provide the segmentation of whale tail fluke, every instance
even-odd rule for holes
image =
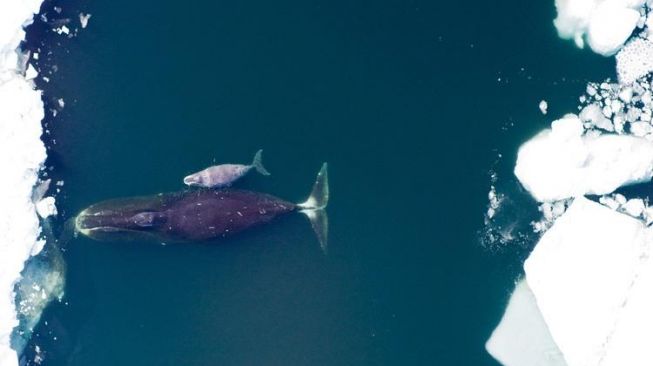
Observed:
[[[327,168],[327,163],[324,163],[321,168],[318,174],[311,193],[306,201],[297,205],[302,213],[303,213],[309,218],[312,227],[320,243],[322,249],[326,254],[328,243],[328,217],[325,210],[328,204],[329,196],[329,192]]]
[[[271,175],[265,168],[262,163],[262,149],[261,149],[256,152],[253,161],[251,165],[261,174],[265,176],[267,176]]]

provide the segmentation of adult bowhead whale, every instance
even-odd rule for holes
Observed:
[[[297,211],[307,215],[323,250],[327,250],[328,220],[325,210],[329,197],[327,164],[324,163],[317,177],[309,198],[303,203],[295,204],[267,194],[252,191],[231,189],[213,190],[207,189],[157,194],[150,196],[115,199],[101,202],[90,206],[79,213],[75,219],[75,230],[95,240],[140,239],[150,239],[162,242],[194,242],[226,237],[272,220],[278,216]]]

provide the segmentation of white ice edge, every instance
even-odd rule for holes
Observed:
[[[581,197],[576,199],[570,207],[542,237],[525,263],[526,279],[536,298],[537,304],[555,342],[563,354],[569,366],[614,366],[618,365],[641,366],[653,364],[653,353],[650,346],[653,335],[653,296],[647,289],[653,282],[653,263],[649,259],[653,242],[653,231],[638,220]]]
[[[651,181],[653,174],[653,142],[639,137],[628,135],[605,134],[597,136],[583,135],[583,126],[578,116],[571,114],[553,122],[550,129],[546,129],[522,145],[519,150],[515,170],[515,174],[523,186],[540,202],[550,202],[590,194],[600,195],[610,193],[622,186]]]
[[[554,24],[561,38],[574,40],[577,46],[582,48],[587,41],[593,51],[604,56],[610,56],[618,52],[636,28],[640,19],[639,11],[645,4],[646,0],[554,0],[558,14]]]
[[[625,197],[613,191],[625,185],[651,182],[653,175],[653,144],[650,82],[637,79],[653,72],[653,0],[555,0],[558,16],[554,23],[561,37],[573,39],[580,48],[587,42],[594,52],[607,56],[617,53],[617,73],[620,85],[615,90],[610,82],[588,86],[588,96],[581,97],[581,102],[589,101],[579,116],[567,115],[520,147],[514,174],[538,202],[545,218],[540,231],[546,231],[524,265],[527,283],[518,284],[502,319],[486,345],[487,351],[505,366],[530,365],[610,366],[653,366],[653,291],[653,262],[651,258],[653,246],[653,210],[644,198]],[[553,209],[564,199],[574,199],[567,211]],[[599,204],[584,198],[588,194],[602,195]],[[548,353],[547,348],[561,351]],[[561,353],[565,360],[556,358]]]
[[[534,295],[526,282],[523,278],[516,285],[504,314],[499,324],[495,329],[486,344],[486,351],[504,366],[567,366],[561,353],[552,338],[538,307]]]
[[[3,171],[0,181],[0,365],[7,366],[18,365],[17,353],[10,346],[11,332],[18,323],[16,315],[14,289],[26,261],[39,243],[38,238],[40,231],[39,222],[34,205],[31,200],[32,188],[37,181],[38,173],[46,158],[46,150],[40,138],[42,131],[41,121],[45,115],[40,91],[36,90],[34,84],[23,76],[20,69],[17,48],[26,35],[23,27],[31,23],[34,14],[38,12],[41,4],[41,0],[8,0],[0,3],[0,165]],[[30,71],[30,78],[34,74]]]

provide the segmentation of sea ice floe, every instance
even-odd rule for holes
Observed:
[[[553,340],[545,322],[537,306],[535,298],[526,281],[522,279],[516,285],[504,314],[499,324],[495,329],[486,344],[486,350],[504,366],[524,366],[528,365],[537,366],[566,366],[564,358]]]
[[[644,137],[650,135],[653,131],[653,127],[650,123],[642,121],[635,121],[630,124],[630,133],[635,136],[642,137]]]
[[[635,199],[631,199],[626,202],[622,207],[623,211],[630,216],[637,218],[641,217],[645,213],[646,206],[643,199],[637,198]]]
[[[583,135],[584,130],[583,125],[578,116],[571,114],[551,123],[551,129],[546,129],[525,143],[520,147],[514,172],[521,183],[537,201],[544,202],[558,201],[588,194],[609,194],[621,186],[650,181],[653,176],[653,142],[634,136],[609,134],[596,135]]]
[[[42,199],[36,203],[36,210],[39,216],[44,219],[52,216],[56,216],[57,214],[56,202],[55,198],[50,196],[51,197],[46,197]]]
[[[29,64],[26,71],[25,76],[26,79],[29,80],[35,79],[38,75],[38,73],[34,67],[30,64]]]
[[[628,42],[619,52],[616,56],[616,68],[619,81],[624,84],[629,84],[653,71],[653,41],[639,37],[635,37]],[[652,15],[649,19],[653,19]]]
[[[615,54],[623,45],[631,35],[636,27],[640,18],[639,9],[645,1],[605,0],[598,5],[592,15],[588,29],[588,43],[594,52],[607,56]]]
[[[595,135],[607,132],[614,132],[618,134],[628,134],[644,138],[653,141],[653,126],[651,121],[653,117],[653,96],[649,80],[641,79],[632,84],[621,84],[608,82],[598,83],[588,83],[585,95],[581,97],[582,103],[579,117],[583,122],[586,135]]]
[[[526,280],[532,290],[542,315],[555,342],[564,355],[569,366],[653,365],[653,354],[648,346],[653,336],[653,294],[645,289],[653,283],[653,262],[649,261],[653,243],[653,231],[646,228],[642,222],[581,197],[576,199],[569,208],[542,237],[525,263]]]
[[[38,172],[45,159],[45,149],[40,139],[42,132],[40,122],[43,117],[43,107],[40,92],[36,91],[29,82],[17,74],[15,78],[0,85],[0,162],[4,172],[0,181],[0,254],[0,338],[0,354],[10,353],[8,340],[13,327],[17,324],[13,301],[13,289],[20,276],[23,264],[29,257],[33,246],[37,244],[37,238],[40,232],[39,224],[31,198],[32,187],[36,181]],[[15,352],[12,357],[17,358]],[[2,362],[9,362],[8,358]]]
[[[5,1],[0,4],[0,163],[2,169],[2,179],[0,179],[0,365],[7,366],[18,365],[18,357],[10,342],[12,331],[18,322],[14,299],[14,289],[18,281],[25,262],[33,251],[34,247],[39,245],[38,237],[40,232],[39,222],[31,199],[33,187],[46,156],[45,148],[40,138],[42,133],[41,122],[44,115],[40,92],[34,89],[33,83],[24,78],[26,56],[16,50],[26,34],[23,27],[31,23],[34,13],[38,12],[41,0],[25,0],[23,1]]]
[[[542,320],[569,366],[653,366],[653,342],[653,259],[653,210],[648,197],[629,199],[614,191],[623,185],[650,182],[653,175],[653,88],[650,74],[653,70],[653,0],[555,0],[559,15],[555,22],[561,37],[574,39],[581,48],[586,40],[594,51],[607,56],[619,51],[616,57],[619,82],[588,83],[585,95],[580,97],[579,115],[567,115],[520,147],[515,172],[520,182],[541,204],[542,220],[532,223],[535,232],[545,232],[524,265],[527,280],[541,313],[530,316]],[[504,365],[557,365],[556,361],[539,361],[540,350],[523,346],[531,355],[522,354],[505,343],[496,349],[497,340],[488,343],[487,350]],[[504,320],[494,332],[507,339]],[[586,194],[602,195],[597,203],[584,198]],[[518,332],[510,339],[518,345],[523,343]],[[509,317],[512,300],[503,319]]]
[[[647,1],[641,0],[556,0],[555,3],[558,14],[554,22],[560,37],[574,40],[578,47],[583,47],[586,39],[593,51],[605,56],[610,56],[618,51],[631,35],[638,25],[641,17],[640,10]]]
[[[605,116],[603,108],[597,103],[593,103],[584,107],[579,114],[579,117],[586,127],[587,128],[594,128],[601,129],[606,131],[613,132],[614,130],[614,126],[609,118]]]
[[[608,195],[604,195],[599,198],[599,203],[603,204],[604,205],[613,210],[617,210],[627,202],[626,198],[622,195],[617,193],[617,194]]]

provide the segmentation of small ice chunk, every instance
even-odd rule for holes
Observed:
[[[634,122],[630,124],[630,132],[635,136],[641,137],[645,136],[650,133],[653,132],[653,126],[647,122],[644,122],[640,121],[638,122]]]
[[[55,203],[56,202],[54,197],[49,196],[44,198],[37,203],[36,204],[36,210],[39,216],[44,219],[50,216],[57,216],[57,209]]]
[[[594,85],[590,84],[588,84],[586,88],[586,93],[590,96],[594,96],[597,92],[597,91]]]
[[[653,206],[649,206],[651,207],[647,207],[644,214],[646,223],[646,225],[651,225],[653,222]]]
[[[612,197],[606,195],[599,197],[599,202],[613,210],[617,210],[620,206],[619,202],[618,202]]]
[[[547,113],[548,105],[547,101],[543,100],[539,102],[539,108],[542,114],[546,115]]]
[[[619,134],[623,134],[624,132],[625,118],[624,120],[623,116],[615,116],[612,121],[614,126],[614,130]]]
[[[503,199],[502,195],[497,193],[494,185],[492,185],[490,190],[488,193],[488,201],[489,199],[488,208],[486,214],[488,219],[492,219],[495,215],[500,206]]]
[[[619,99],[628,104],[632,99],[633,93],[633,89],[629,87],[624,87],[619,93]]]
[[[620,204],[618,205],[624,205],[627,201],[627,200],[624,195],[618,193],[614,195],[614,199]]]
[[[79,19],[81,26],[83,29],[87,27],[89,21],[92,15],[90,13],[88,14],[80,13],[79,15]]]
[[[554,203],[552,207],[552,212],[553,214],[556,218],[560,216],[564,213],[566,209],[565,202],[563,201],[558,201]]]
[[[65,104],[65,102],[63,98],[59,98],[57,101],[57,103],[60,108],[64,108]]]
[[[50,188],[51,180],[52,179],[46,179],[42,181],[41,181],[33,188],[32,195],[32,202],[36,203],[42,199]]]
[[[626,114],[626,120],[629,122],[634,122],[638,120],[641,114],[641,110],[637,108],[630,108]]]
[[[620,100],[616,99],[615,99],[610,102],[610,107],[613,113],[616,114],[621,113],[623,106],[623,104]]]
[[[502,319],[485,345],[487,352],[504,366],[544,365],[551,366],[566,366],[563,356],[553,340],[545,322],[537,306],[535,298],[526,281],[522,279],[517,284],[511,296]]]
[[[646,207],[644,201],[641,199],[637,198],[635,199],[630,199],[622,206],[622,210],[629,215],[633,217],[638,218],[642,215]]]
[[[584,122],[588,122],[596,128],[611,132],[614,131],[614,127],[612,123],[609,119],[605,117],[600,106],[596,103],[592,103],[584,107],[581,111],[579,115],[580,120]]]
[[[44,247],[47,241],[42,239],[37,241],[31,251],[30,255],[33,256],[37,255],[41,252]]]
[[[602,107],[602,112],[604,116],[609,118],[612,117],[613,111],[611,105],[604,105],[603,109]]]
[[[543,215],[546,220],[552,220],[554,217],[553,211],[552,204],[548,202],[544,202],[539,208]]]
[[[25,77],[27,80],[31,80],[35,79],[38,75],[38,73],[34,67],[30,64],[29,64],[26,71],[25,76]]]
[[[64,25],[62,26],[54,29],[55,32],[60,35],[63,34],[67,34],[69,33],[69,29]]]

